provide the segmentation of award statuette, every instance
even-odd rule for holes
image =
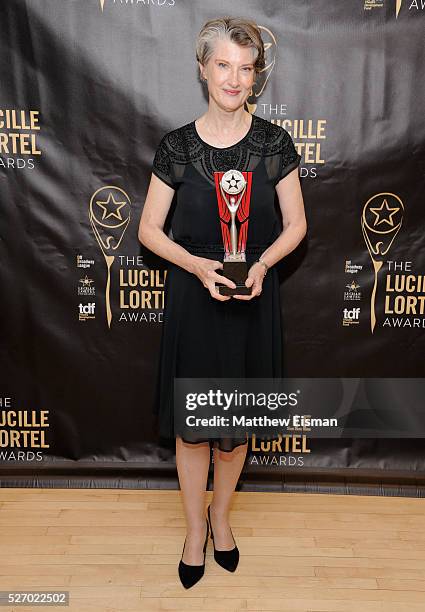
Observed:
[[[245,282],[248,275],[248,270],[245,251],[248,228],[252,173],[247,171],[243,173],[237,170],[230,170],[226,172],[215,172],[215,182],[221,228],[225,254],[223,262],[223,269],[217,272],[231,280],[236,284],[236,288],[231,288],[225,285],[217,284],[219,293],[226,296],[239,295],[251,295],[252,287],[246,287]]]

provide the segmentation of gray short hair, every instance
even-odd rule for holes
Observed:
[[[218,39],[227,39],[241,46],[254,48],[257,52],[254,58],[254,70],[257,75],[261,71],[265,68],[264,45],[260,31],[256,23],[248,19],[236,17],[225,17],[207,21],[202,28],[198,36],[196,44],[196,59],[203,67],[208,62],[214,50],[214,42]]]

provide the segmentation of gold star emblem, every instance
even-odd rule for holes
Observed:
[[[349,290],[354,291],[360,287],[354,280],[351,283],[346,285],[346,286]]]
[[[85,286],[90,286],[90,284],[94,282],[93,279],[89,279],[87,275],[84,275],[86,276],[79,281]]]
[[[392,218],[393,215],[401,209],[398,207],[390,208],[386,199],[384,199],[380,207],[374,208],[370,207],[370,211],[374,213],[376,218],[373,225],[376,226],[382,223],[388,223],[392,227],[394,227],[394,222]],[[385,205],[385,210],[383,209]],[[382,218],[379,217],[382,216]]]
[[[123,220],[123,217],[121,216],[120,209],[125,206],[126,202],[118,202],[114,200],[112,193],[109,194],[107,201],[96,201],[96,204],[103,209],[102,221],[106,219],[111,216],[116,217],[119,221]]]

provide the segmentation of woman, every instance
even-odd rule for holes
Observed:
[[[209,109],[198,119],[168,133],[161,140],[154,159],[151,179],[139,226],[139,239],[149,249],[170,262],[165,286],[166,303],[161,346],[156,408],[162,437],[176,438],[176,461],[187,526],[187,533],[179,566],[180,578],[186,589],[196,583],[204,574],[206,545],[210,529],[214,547],[214,558],[226,570],[235,571],[240,556],[229,523],[230,502],[246,458],[247,439],[184,439],[173,432],[173,382],[175,377],[264,377],[277,378],[282,376],[282,339],[278,274],[274,265],[296,247],[306,233],[306,221],[297,168],[301,160],[287,131],[246,111],[244,105],[251,92],[256,77],[265,66],[263,42],[258,27],[250,20],[227,17],[208,21],[198,35],[196,55],[202,82],[208,87]],[[224,296],[217,291],[216,282],[235,288],[234,283],[222,275],[223,247],[214,177],[214,172],[225,172],[230,169],[253,173],[246,256],[249,270],[246,286],[251,288],[251,295]],[[214,494],[205,520],[205,498],[211,446],[214,446]],[[174,241],[162,230],[176,191],[177,195],[171,225]]]

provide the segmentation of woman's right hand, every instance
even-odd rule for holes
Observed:
[[[223,263],[219,261],[213,260],[206,258],[195,256],[193,273],[200,279],[203,284],[209,291],[212,297],[220,301],[226,301],[232,298],[229,296],[225,296],[220,294],[217,289],[215,283],[219,283],[224,284],[231,288],[235,288],[237,286],[231,280],[226,277],[219,274],[216,270],[219,270],[223,268]]]

